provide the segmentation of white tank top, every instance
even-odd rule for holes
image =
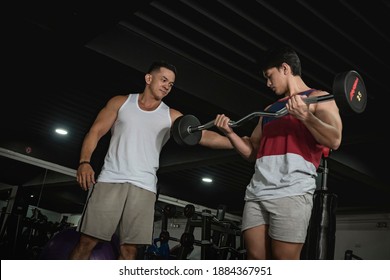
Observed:
[[[105,157],[104,164],[97,180],[99,182],[121,183],[128,182],[142,188],[156,193],[157,178],[156,173],[159,167],[159,159],[161,150],[163,146],[169,139],[170,135],[171,121],[169,107],[163,102],[154,111],[145,111],[140,108],[138,104],[138,100],[139,94],[130,94],[125,102],[118,111],[118,116],[111,130],[111,138],[109,147]]]

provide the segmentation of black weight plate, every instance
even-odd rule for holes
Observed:
[[[194,215],[195,211],[195,206],[191,204],[187,204],[184,209],[184,213],[185,217],[190,218]]]
[[[175,121],[172,128],[172,134],[174,139],[176,143],[183,146],[187,145],[188,146],[193,146],[198,144],[201,138],[203,132],[199,131],[189,132],[188,128],[191,127],[196,127],[200,125],[199,121],[195,116],[191,115],[183,115],[175,120]]]
[[[357,113],[361,113],[365,110],[367,103],[367,94],[365,85],[363,80],[359,73],[353,70],[337,74],[333,84],[333,89],[335,100],[339,107],[341,112],[346,114]]]

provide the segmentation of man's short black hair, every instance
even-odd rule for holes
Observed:
[[[147,73],[151,74],[150,73],[156,70],[158,70],[162,67],[166,68],[174,72],[175,76],[177,75],[177,71],[175,66],[165,61],[156,61],[152,63],[147,72]]]
[[[282,66],[283,63],[287,63],[291,67],[293,75],[301,76],[301,63],[298,55],[294,49],[291,46],[282,44],[282,45],[277,46],[267,50],[260,63],[261,71],[263,72],[269,69],[274,67],[278,68]]]

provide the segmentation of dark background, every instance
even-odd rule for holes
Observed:
[[[390,34],[388,25],[384,23],[390,12],[390,1],[185,1],[134,1],[110,2],[103,4],[70,1],[24,4],[4,10],[7,15],[3,43],[4,66],[0,116],[1,131],[0,150],[0,191],[2,200],[8,199],[9,193],[6,186],[18,186],[30,204],[61,213],[81,213],[87,195],[79,189],[74,177],[82,141],[98,112],[113,95],[141,92],[144,87],[144,74],[151,62],[162,59],[176,65],[178,72],[175,87],[165,100],[168,105],[186,114],[196,115],[202,124],[213,120],[217,113],[225,113],[235,120],[256,111],[261,111],[276,98],[266,86],[255,65],[266,49],[280,42],[292,45],[302,58],[303,78],[309,86],[332,92],[333,79],[337,73],[355,69],[363,77],[368,95],[366,110],[360,114],[342,114],[344,128],[342,145],[337,151],[333,151],[328,159],[329,170],[327,186],[338,196],[338,212],[351,213],[386,212],[390,210],[390,185],[388,181],[389,148],[385,136],[388,125],[388,75],[390,68]],[[227,212],[241,216],[245,188],[253,174],[253,164],[246,162],[233,151],[218,151],[199,147],[181,147],[171,139],[162,151],[159,178],[160,199],[200,205],[215,209],[220,204],[227,205]],[[102,141],[92,160],[95,170],[99,172],[109,139],[108,134]],[[241,135],[249,135],[257,119],[235,129]],[[70,133],[63,138],[55,134],[54,129],[59,126],[68,129]],[[213,177],[213,184],[201,183],[201,176]]]

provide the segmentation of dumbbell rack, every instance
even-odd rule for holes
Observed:
[[[243,248],[240,229],[228,221],[224,220],[224,216],[226,207],[220,204],[217,211],[217,215],[213,215],[210,210],[205,209],[199,214],[195,213],[190,217],[188,217],[186,227],[181,239],[181,249],[177,257],[179,259],[187,259],[188,254],[192,251],[191,248],[193,245],[197,245],[201,247],[201,260],[210,259],[225,259],[228,257],[228,253],[242,254],[242,259],[244,254],[245,253],[236,249],[236,236],[240,237],[241,242],[240,247]],[[201,240],[194,240],[193,233],[196,227],[201,228]]]

